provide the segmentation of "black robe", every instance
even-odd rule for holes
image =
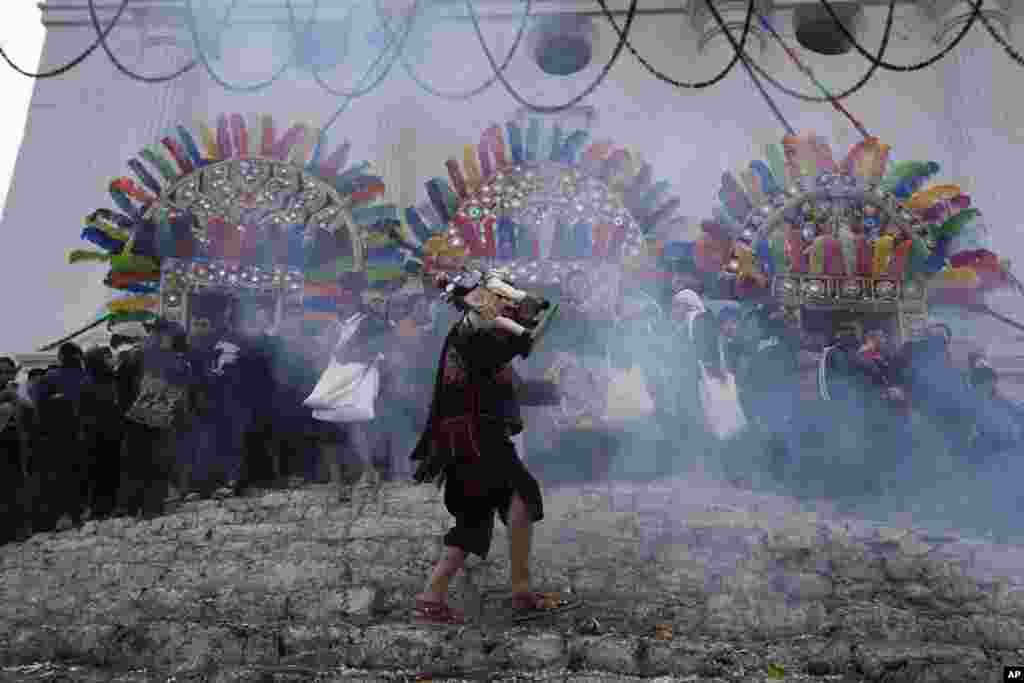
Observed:
[[[520,405],[554,405],[560,400],[556,386],[546,382],[523,382],[509,364],[516,353],[507,341],[489,332],[473,331],[461,322],[453,326],[446,338],[441,353],[427,425],[411,456],[412,460],[419,463],[414,478],[419,482],[437,481],[442,484],[449,469],[459,464],[478,462],[489,448],[491,438],[503,440],[522,431],[524,426]]]

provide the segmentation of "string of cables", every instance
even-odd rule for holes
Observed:
[[[415,14],[411,14],[403,34],[400,38],[391,60],[378,76],[364,87],[359,86],[354,90],[337,90],[324,81],[320,73],[320,67],[314,64],[310,65],[313,78],[321,89],[336,97],[358,98],[363,96],[377,88],[391,71],[396,61],[405,51],[406,42],[414,24]],[[293,0],[286,0],[290,30],[296,45],[302,38],[298,31],[297,20]],[[395,44],[395,34],[391,32],[390,26],[384,17],[380,15],[382,29],[389,33],[392,39],[388,46],[383,49],[381,55],[387,55],[390,46]],[[320,0],[315,0],[306,31],[309,32],[315,24]],[[353,6],[344,20],[346,24],[354,11]]]
[[[102,47],[108,58],[118,71],[134,80],[151,84],[168,82],[192,70],[198,63],[194,60],[190,60],[187,64],[171,73],[160,76],[145,76],[132,71],[125,66],[114,54],[107,40],[107,33],[102,28],[95,4],[95,0],[88,0],[88,8],[92,25],[97,34],[97,41]],[[220,36],[226,31],[239,0],[232,0],[219,26]]]
[[[251,84],[243,85],[238,85],[227,82],[213,67],[203,46],[195,13],[194,0],[186,0],[186,10],[185,15],[186,23],[192,38],[198,59],[212,79],[219,85],[227,90],[232,92],[249,93],[258,91],[269,87],[279,80],[295,60],[295,51],[293,47],[289,56],[275,72],[266,80]]]
[[[22,69],[13,62],[4,50],[0,46],[0,57],[15,71],[24,76],[35,79],[41,79],[59,77],[76,67],[91,55],[100,45],[101,40],[99,37],[94,43],[79,55],[64,65],[50,70],[32,73]],[[130,0],[123,0],[108,26],[99,33],[104,40],[119,22]]]
[[[392,35],[391,39],[379,53],[374,61],[364,73],[356,87],[357,91],[363,88],[393,47],[398,54],[405,49],[405,42],[410,34],[420,10],[422,0],[416,0],[407,20],[407,25],[404,33],[401,37]],[[319,158],[329,129],[336,123],[356,98],[352,97],[346,97],[339,107],[328,119],[319,131],[316,146],[313,153],[312,158]],[[377,78],[376,82],[377,86],[392,68],[395,62],[393,59],[390,64],[384,71],[383,75]]]
[[[400,57],[403,69],[413,82],[423,91],[438,98],[450,101],[467,101],[490,89],[499,80],[496,74],[489,77],[479,86],[471,89],[459,92],[444,92],[433,87],[421,77],[410,62],[407,54],[404,50]],[[502,74],[506,70],[519,48],[532,10],[533,0],[525,0],[524,7],[512,45],[498,69]],[[387,32],[393,33],[389,23],[384,16],[384,10],[380,0],[375,0],[378,16],[383,17]]]
[[[513,88],[501,70],[482,33],[476,11],[472,0],[466,0],[466,4],[477,39],[495,75],[509,94],[522,106],[532,111],[540,113],[556,113],[570,109],[588,96],[601,85],[622,53],[628,33],[631,28],[636,15],[638,0],[631,0],[626,19],[624,31],[619,40],[611,56],[598,75],[587,88],[564,104],[556,105],[541,105],[528,101]]]
[[[626,41],[626,46],[642,66],[653,76],[661,81],[677,87],[690,89],[707,87],[715,84],[727,76],[733,65],[741,56],[748,67],[752,67],[758,74],[779,91],[793,98],[807,102],[820,103],[844,99],[856,93],[870,81],[878,67],[874,64],[852,87],[831,97],[821,97],[806,94],[786,87],[760,66],[744,49],[746,32],[738,45],[724,21],[712,2],[706,0],[712,15],[719,26],[730,39],[734,52],[733,59],[725,70],[709,81],[689,83],[674,78],[659,70],[634,47],[608,7],[606,0],[597,0],[606,19],[620,38]],[[877,57],[881,58],[888,47],[895,5],[895,0],[890,0],[886,26]],[[753,13],[753,5],[752,2],[747,13],[747,25]]]
[[[820,0],[835,24],[854,48],[866,59],[873,64],[884,70],[899,72],[911,72],[921,70],[934,64],[947,56],[967,34],[973,26],[975,21],[981,18],[995,39],[1005,47],[1009,47],[1001,39],[990,25],[981,10],[984,0],[979,0],[976,4],[967,0],[972,7],[972,11],[970,17],[954,40],[946,47],[930,58],[911,65],[898,65],[882,60],[880,56],[873,55],[863,48],[855,36],[850,31],[836,12],[829,0]]]

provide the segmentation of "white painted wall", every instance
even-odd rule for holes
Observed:
[[[81,217],[95,208],[109,205],[105,191],[108,180],[127,171],[124,162],[149,140],[155,122],[167,123],[168,100],[153,87],[135,83],[118,74],[99,52],[66,77],[38,82],[3,225],[7,248],[0,252],[0,283],[7,322],[0,333],[0,350],[26,352],[88,321],[104,301],[103,268],[66,264],[66,251],[80,246]],[[1024,133],[1013,104],[1023,74],[979,28],[970,50],[936,68],[908,75],[880,72],[867,88],[845,102],[848,108],[903,159],[934,159],[961,181],[990,219],[998,250],[1024,261],[1024,245],[1016,224],[1017,163],[1024,151]],[[682,91],[655,80],[625,51],[605,83],[582,103],[598,108],[593,137],[614,139],[639,151],[653,163],[658,177],[671,181],[687,215],[699,219],[710,215],[723,170],[737,170],[759,154],[764,143],[778,141],[783,132],[739,66],[722,84],[702,91]],[[396,173],[394,136],[406,129],[407,166],[400,170],[403,195],[424,199],[423,180],[445,174],[444,160],[475,140],[487,125],[511,117],[520,107],[499,84],[470,102],[449,102],[424,94],[397,66],[383,86],[354,104],[330,132],[333,141],[351,140],[353,160],[389,160],[390,174]],[[178,85],[185,94],[176,106],[184,119],[211,119],[225,111],[272,114],[281,122],[323,122],[339,104],[312,81],[293,72],[269,89],[255,94],[230,94],[211,82],[204,72]],[[687,16],[637,17],[633,41],[652,63],[680,80],[705,79],[730,57],[720,38],[701,56]],[[468,22],[436,26],[430,35],[421,74],[441,90],[472,88],[491,73]],[[517,56],[506,74],[526,98],[545,105],[565,102],[592,80],[615,46],[610,29],[603,23],[594,65],[575,78],[545,77],[524,53]],[[835,141],[839,159],[859,136],[830,106],[804,104],[772,90],[777,103],[798,130],[814,129]],[[933,54],[935,28],[909,6],[900,6],[889,60],[902,64]],[[272,42],[249,26],[243,62],[223,65],[224,76],[236,81],[263,79],[277,58],[262,46]],[[821,81],[838,91],[852,84],[867,65],[856,53],[841,57],[816,57],[809,60]],[[41,68],[63,63],[89,43],[91,29],[59,27],[50,29]],[[789,86],[817,94],[776,47],[770,45],[761,62]],[[514,21],[489,22],[484,30],[498,59],[513,40]],[[115,49],[139,61],[141,33],[127,26],[115,32]],[[885,8],[868,8],[865,44],[878,45]],[[323,76],[343,88],[355,84],[344,67]],[[159,56],[149,55],[140,67],[150,73],[160,70]],[[956,120],[970,127],[970,139],[957,138]],[[786,15],[778,14],[776,24],[792,41]],[[377,139],[384,121],[392,139]],[[967,97],[960,94],[965,81],[975,88]],[[367,63],[365,48],[354,57]]]

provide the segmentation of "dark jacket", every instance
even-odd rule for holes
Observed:
[[[76,405],[79,403],[83,387],[89,381],[87,375],[83,369],[75,367],[60,367],[49,371],[35,384],[29,390],[30,396],[37,405],[48,400],[58,397],[62,397]]]

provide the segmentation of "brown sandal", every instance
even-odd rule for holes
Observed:
[[[430,601],[419,599],[415,602],[414,614],[415,620],[422,622],[433,624],[448,625],[460,625],[466,622],[465,616],[459,611],[452,608],[447,604],[439,601]]]
[[[575,602],[558,593],[525,592],[512,594],[512,608],[524,616],[531,616],[559,612],[577,606]]]

